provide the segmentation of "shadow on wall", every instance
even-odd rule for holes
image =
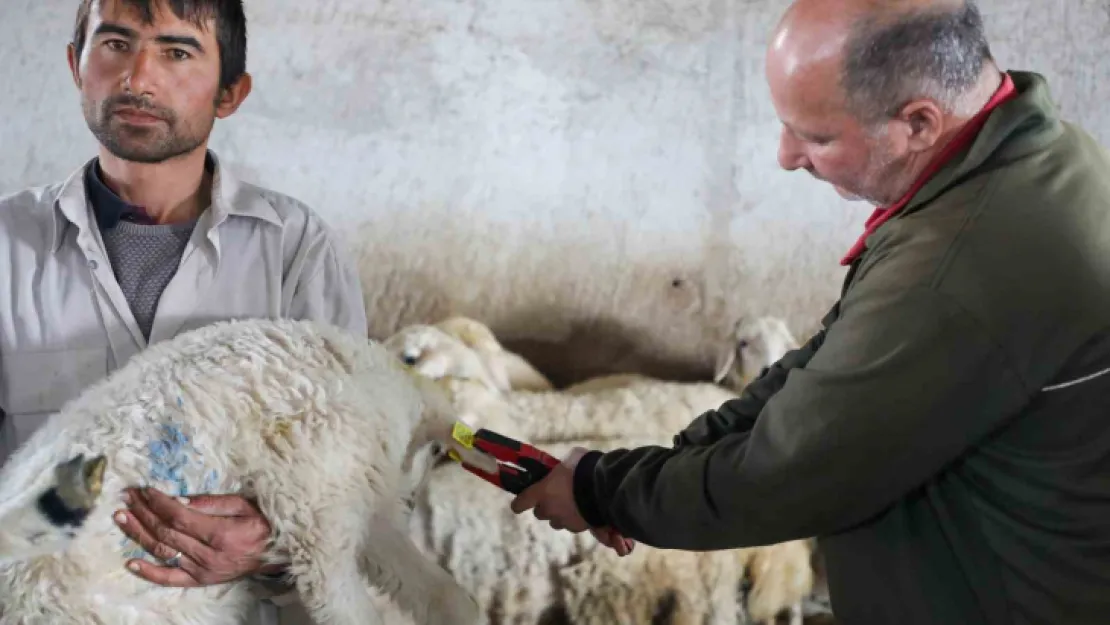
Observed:
[[[558,387],[610,373],[637,373],[676,381],[712,380],[717,352],[723,341],[731,341],[737,319],[768,315],[780,316],[793,326],[791,314],[817,320],[827,309],[819,291],[790,285],[809,283],[790,271],[774,274],[775,284],[749,262],[744,249],[720,242],[716,233],[632,232],[624,224],[504,224],[475,213],[446,207],[428,206],[344,229],[340,235],[359,272],[368,319],[368,336],[381,341],[412,323],[433,323],[458,314],[483,322],[505,347],[523,357]],[[776,288],[781,294],[775,303],[762,295]],[[804,338],[809,329],[796,332]]]
[[[712,270],[702,253],[646,246],[644,253],[630,253],[606,238],[591,239],[588,233],[571,239],[548,235],[540,238],[459,223],[459,216],[442,215],[442,219],[398,219],[366,225],[344,233],[345,244],[357,266],[363,288],[370,337],[381,340],[413,323],[434,323],[452,315],[465,315],[486,324],[505,347],[520,354],[559,387],[602,374],[630,372],[677,380],[712,379],[715,348],[730,334],[741,311],[734,291],[723,297],[724,290],[708,285]]]
[[[703,359],[666,358],[652,352],[654,337],[651,331],[635,327],[618,319],[602,317],[588,322],[571,322],[569,335],[559,341],[551,341],[523,338],[503,340],[504,347],[522,356],[560,388],[597,376],[614,373],[639,373],[659,378],[684,381],[711,380],[713,372]],[[522,321],[533,316],[523,311],[518,315]],[[552,314],[549,309],[537,314]]]
[[[368,334],[379,341],[412,323],[434,323],[453,315],[463,315],[484,322],[506,348],[521,355],[558,388],[608,373],[639,373],[672,380],[712,380],[715,347],[732,330],[734,315],[707,313],[702,277],[690,271],[670,271],[656,264],[627,265],[586,276],[570,267],[562,271],[499,268],[493,273],[461,263],[439,263],[415,250],[407,254],[378,247],[358,257],[368,317]]]

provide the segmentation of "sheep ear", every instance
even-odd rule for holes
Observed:
[[[720,384],[734,364],[736,359],[736,345],[729,341],[722,345],[717,352],[715,360],[715,365],[714,382]]]

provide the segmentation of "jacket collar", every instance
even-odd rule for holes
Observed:
[[[212,204],[201,216],[198,225],[206,223],[209,230],[215,229],[230,217],[241,217],[257,219],[280,227],[283,222],[271,204],[256,191],[253,186],[242,182],[222,166],[216,154],[209,149],[207,156],[213,167]],[[97,159],[92,158],[68,176],[59,190],[52,214],[53,226],[52,251],[56,252],[63,242],[66,227],[72,225],[83,231],[89,229],[91,224],[96,223],[96,216],[89,201],[88,190],[84,180],[90,168],[95,166]]]
[[[986,164],[988,160],[997,157],[1016,158],[1037,150],[1058,137],[1064,132],[1044,76],[1033,72],[1009,71],[1018,95],[996,108],[986,121],[975,139],[961,155],[957,155],[936,173],[909,202],[902,214],[907,214],[927,203]]]

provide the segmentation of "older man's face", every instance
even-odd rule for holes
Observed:
[[[780,165],[787,170],[804,169],[816,178],[831,184],[842,197],[853,200],[865,200],[878,205],[890,204],[898,199],[901,176],[896,175],[908,155],[898,152],[887,138],[885,127],[866,128],[846,110],[839,82],[839,62],[834,54],[818,60],[797,58],[788,51],[776,50],[773,44],[768,54],[766,70],[772,101],[782,125],[778,157]]]

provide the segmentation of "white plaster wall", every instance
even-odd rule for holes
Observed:
[[[247,0],[254,92],[236,116],[217,125],[212,145],[239,175],[307,200],[344,234],[360,230],[372,334],[380,335],[408,322],[459,311],[483,317],[508,339],[534,339],[515,346],[571,377],[610,368],[705,373],[714,339],[740,314],[781,313],[804,335],[834,299],[843,273],[837,261],[859,232],[869,208],[845,203],[808,175],[782,173],[775,164],[777,125],[761,72],[766,34],[788,3],[768,0],[334,0]],[[64,62],[75,0],[0,0],[0,192],[58,180],[95,152]],[[983,0],[996,54],[1005,67],[1039,70],[1048,76],[1064,113],[1110,145],[1110,61],[1110,9],[1106,0]],[[559,342],[592,358],[575,370],[543,345]]]

